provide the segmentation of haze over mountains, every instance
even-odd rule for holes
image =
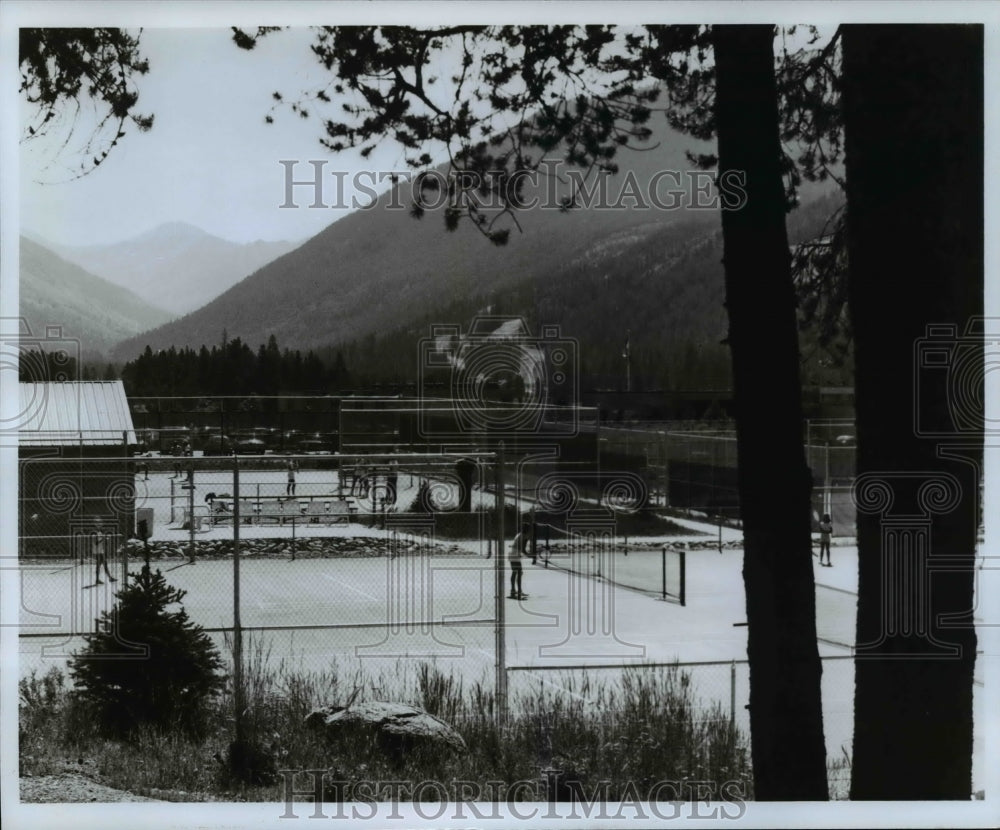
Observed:
[[[340,354],[358,381],[399,387],[420,380],[427,340],[435,323],[459,325],[464,333],[476,316],[520,316],[537,337],[543,325],[558,324],[558,337],[569,341],[579,363],[581,389],[625,389],[625,346],[628,342],[633,389],[728,389],[732,379],[728,346],[723,344],[728,332],[722,262],[724,253],[721,226],[698,217],[679,217],[674,223],[653,221],[583,240],[572,250],[562,252],[564,260],[541,278],[524,277],[496,291],[486,284],[424,314],[404,313],[394,328],[354,339],[320,354],[330,362]],[[850,385],[849,365],[838,360],[837,353],[819,345],[815,327],[800,333],[804,381],[811,385]],[[840,193],[832,192],[811,200],[788,216],[787,227],[791,246],[817,237],[843,201]],[[767,309],[760,309],[761,325],[767,325]]]
[[[111,347],[126,337],[159,325],[171,318],[169,313],[146,302],[133,292],[107,281],[61,258],[43,246],[23,236],[20,240],[20,315],[25,318],[33,336],[43,337],[47,326],[61,326],[65,337],[79,339],[82,355],[104,359]]]
[[[245,244],[223,240],[184,222],[172,222],[157,227],[136,237],[114,244],[87,246],[66,246],[36,239],[63,258],[109,281],[132,291],[153,305],[165,309],[174,316],[190,312],[204,305],[264,265],[295,248],[300,243],[283,241],[274,242],[260,241]]]
[[[696,237],[719,230],[718,209],[699,209],[692,203],[711,197],[695,193],[698,181],[684,151],[704,153],[713,148],[675,132],[649,151],[623,151],[619,154],[620,172],[606,181],[604,198],[591,206],[561,212],[551,199],[518,214],[522,231],[513,228],[507,246],[493,246],[466,220],[453,232],[446,231],[441,210],[428,210],[421,221],[410,216],[410,184],[401,183],[393,200],[384,195],[375,207],[348,215],[286,255],[265,266],[195,312],[117,346],[116,359],[133,360],[148,344],[154,349],[219,343],[223,331],[256,347],[274,334],[282,348],[316,348],[384,333],[439,311],[463,298],[509,290],[526,283],[543,285],[572,262],[584,262],[610,244],[624,263],[628,263],[630,230],[648,258],[648,245],[659,243],[651,255],[665,262]],[[616,305],[645,313],[647,302],[641,286],[610,286]],[[663,202],[680,202],[676,210],[651,206],[648,196],[652,188]],[[313,194],[308,187],[295,195],[304,208],[312,202]],[[802,194],[804,202],[829,188],[807,187]],[[683,226],[684,233],[653,233]],[[591,299],[607,306],[607,295]],[[538,183],[541,190],[552,186],[550,180]],[[661,171],[675,171],[675,177],[664,178]],[[630,188],[639,192],[639,200],[628,195]],[[702,186],[712,177],[700,172]]]
[[[542,177],[528,195],[540,196],[540,203],[517,214],[521,230],[513,228],[507,246],[494,246],[466,220],[453,233],[445,229],[442,210],[428,210],[421,221],[410,215],[410,183],[403,182],[371,208],[349,214],[303,244],[270,243],[242,246],[219,240],[190,225],[175,222],[117,245],[59,249],[91,263],[98,275],[140,286],[122,320],[79,325],[115,361],[132,361],[149,345],[153,350],[218,344],[224,334],[257,347],[274,334],[282,349],[343,349],[351,371],[378,368],[374,376],[413,376],[418,358],[417,340],[435,323],[466,325],[481,312],[524,315],[533,325],[559,323],[565,336],[576,338],[592,373],[618,374],[622,344],[630,332],[634,366],[647,354],[648,375],[675,374],[665,363],[686,360],[691,347],[715,353],[725,332],[720,221],[709,174],[693,169],[684,152],[707,153],[712,147],[669,132],[655,149],[619,153],[620,172],[591,187],[584,207],[558,210],[558,197],[565,193],[565,167],[556,171],[563,179]],[[25,241],[21,301],[55,318],[70,265]],[[792,242],[817,234],[838,200],[827,186],[806,185],[800,192],[802,207],[788,217]],[[221,294],[176,320],[150,306],[159,301],[167,311],[188,308],[228,284]],[[70,307],[103,293],[82,288],[82,277],[76,295],[67,295]],[[295,193],[304,210],[314,199],[310,187]],[[117,303],[92,302],[92,312],[108,313]],[[725,361],[710,358],[725,376]],[[60,318],[68,321],[79,309]]]

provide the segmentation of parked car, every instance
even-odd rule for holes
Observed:
[[[265,441],[257,438],[240,438],[235,443],[235,449],[238,454],[258,455],[263,455],[267,449],[267,445]]]
[[[308,454],[331,454],[330,443],[321,439],[311,438],[300,440],[293,451],[297,453]]]
[[[230,455],[233,450],[233,443],[227,436],[215,434],[205,437],[200,443],[200,449],[204,455]]]

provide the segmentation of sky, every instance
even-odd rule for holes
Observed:
[[[348,183],[358,170],[405,171],[401,151],[389,140],[366,162],[353,150],[334,155],[319,145],[321,124],[315,117],[303,121],[286,108],[276,112],[274,124],[264,124],[276,89],[289,97],[331,79],[308,50],[313,36],[303,24],[322,22],[386,22],[387,18],[424,25],[454,20],[460,8],[468,18],[483,17],[484,5],[408,3],[329,4],[291,3],[279,7],[266,3],[181,3],[15,4],[32,24],[142,27],[142,50],[149,61],[149,73],[136,79],[139,96],[138,112],[156,116],[151,131],[141,134],[133,127],[96,172],[73,179],[81,158],[70,151],[52,159],[53,141],[39,140],[20,143],[20,229],[58,244],[79,245],[111,243],[130,238],[166,222],[183,221],[230,241],[306,240],[345,214],[345,209],[311,208],[306,189],[296,190],[297,208],[278,207],[285,201],[285,160],[296,160],[292,172],[297,180],[311,176],[310,160],[326,160],[325,179],[332,187],[334,171],[346,171]],[[603,4],[506,4],[492,7],[490,22],[565,22],[589,17],[607,22]],[[252,52],[238,49],[232,42],[229,25],[253,27],[261,23],[282,23],[293,27],[263,39]],[[649,3],[619,6],[615,22],[645,21],[665,7]],[[710,5],[669,4],[674,19],[704,22],[712,18]],[[744,17],[762,14],[751,3],[725,7]],[[335,7],[337,20],[325,19]]]
[[[413,3],[336,5],[338,20],[324,20],[317,10],[334,8],[331,4],[292,3],[282,6],[277,18],[247,18],[247,9],[273,8],[273,4],[107,4],[82,15],[74,5],[64,10],[79,21],[49,14],[49,4],[28,3],[27,7],[35,23],[39,14],[47,25],[105,25],[142,26],[142,52],[149,60],[149,73],[135,78],[139,96],[136,112],[155,115],[154,128],[142,134],[133,127],[97,170],[79,179],[76,175],[82,156],[67,150],[53,158],[53,147],[62,140],[38,139],[20,143],[20,230],[57,244],[84,245],[118,242],[170,221],[187,222],[217,236],[237,242],[264,240],[306,240],[346,213],[346,209],[314,208],[305,187],[295,191],[298,208],[279,208],[285,201],[286,160],[297,161],[291,172],[296,179],[312,178],[311,160],[326,160],[324,181],[333,188],[335,172],[346,171],[348,183],[358,171],[403,171],[407,169],[396,143],[388,139],[365,161],[356,150],[333,154],[320,145],[321,122],[317,118],[301,119],[286,108],[274,112],[274,124],[265,124],[276,89],[289,98],[332,80],[308,49],[314,35],[302,23],[351,21],[350,11],[369,15],[359,22],[385,22],[385,17],[370,10],[394,9],[395,19],[426,25],[446,21],[458,4],[431,6]],[[267,36],[250,53],[234,46],[229,25],[249,27],[272,22],[290,25],[290,29]],[[532,14],[521,4],[508,4],[505,9],[520,8],[512,20],[532,23]],[[348,189],[343,200],[349,203],[354,195],[367,202],[365,194]],[[335,201],[330,190],[323,191],[327,205]],[[104,9],[112,10],[112,21],[104,20]],[[566,7],[555,17],[566,20]]]
[[[291,169],[296,179],[307,179],[314,168],[307,161],[325,159],[331,189],[334,169],[403,169],[399,152],[389,145],[364,165],[356,151],[334,156],[319,145],[320,125],[316,119],[303,120],[285,108],[275,113],[274,124],[265,124],[275,89],[289,96],[320,83],[326,74],[307,49],[312,35],[303,29],[275,33],[249,52],[236,48],[228,28],[153,28],[142,31],[142,50],[149,60],[149,73],[138,77],[139,113],[154,113],[154,128],[142,134],[133,127],[98,169],[81,178],[72,178],[81,156],[72,151],[52,159],[52,142],[25,142],[21,148],[21,227],[62,245],[113,242],[128,238],[168,221],[185,221],[223,238],[243,242],[265,239],[301,240],[313,236],[345,212],[329,208],[312,209],[307,190],[295,190],[298,208],[279,208],[285,201],[285,159],[298,162]],[[324,202],[329,205],[336,200],[324,191]]]

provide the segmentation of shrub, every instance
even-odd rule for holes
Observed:
[[[97,632],[86,636],[86,647],[70,660],[70,670],[79,696],[94,706],[100,725],[104,731],[117,735],[129,734],[142,725],[196,732],[202,730],[207,701],[221,690],[224,678],[219,672],[223,664],[217,649],[201,628],[190,621],[184,608],[170,609],[181,602],[186,592],[170,586],[159,570],[152,572],[147,564],[129,584],[118,592],[114,608],[103,613],[97,623]]]

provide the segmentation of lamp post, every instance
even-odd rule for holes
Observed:
[[[627,331],[626,343],[625,344],[622,355],[626,363],[626,392],[630,394],[631,390],[630,354],[630,331]]]

